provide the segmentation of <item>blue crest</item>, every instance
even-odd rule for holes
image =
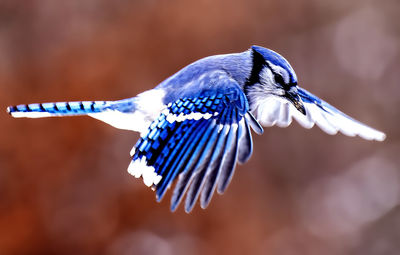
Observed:
[[[277,53],[269,49],[259,46],[253,45],[251,48],[258,53],[267,61],[268,61],[277,66],[279,66],[287,70],[290,76],[290,83],[297,84],[297,77],[293,69],[287,60],[283,57]]]

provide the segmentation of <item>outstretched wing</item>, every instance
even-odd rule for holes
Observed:
[[[237,84],[232,81],[225,85],[223,89],[207,91],[198,96],[192,96],[179,99],[170,104],[150,126],[148,132],[144,133],[136,144],[128,171],[136,177],[142,176],[146,185],[151,186],[156,190],[157,201],[160,201],[171,184],[177,179],[171,200],[171,210],[175,210],[181,201],[184,194],[186,194],[185,210],[189,213],[200,195],[200,203],[202,208],[206,208],[217,186],[218,193],[223,193],[227,187],[233,175],[236,162],[245,163],[252,154],[252,140],[249,125],[257,131],[262,133],[262,129],[251,115],[246,97]]]
[[[298,92],[304,104],[306,111],[306,115],[301,114],[293,105],[286,100],[274,97],[268,98],[261,102],[255,110],[257,118],[262,125],[267,126],[271,126],[276,125],[282,127],[287,127],[292,121],[292,117],[296,119],[304,128],[311,128],[316,124],[325,132],[332,135],[340,132],[348,136],[355,136],[357,135],[368,140],[372,140],[383,141],[387,135],[366,125],[350,117],[306,90],[299,87]]]

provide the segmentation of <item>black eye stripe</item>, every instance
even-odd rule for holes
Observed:
[[[283,89],[287,91],[291,89],[293,87],[297,85],[297,83],[285,83],[284,79],[283,78],[280,74],[274,73],[274,78],[276,83],[282,86]]]

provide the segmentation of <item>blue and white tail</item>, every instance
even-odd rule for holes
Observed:
[[[85,101],[67,102],[45,103],[26,104],[8,107],[7,112],[12,116],[17,118],[19,117],[36,118],[58,116],[71,116],[86,115],[102,121],[116,128],[141,132],[145,132],[152,121],[159,116],[160,112],[166,107],[163,102],[165,91],[153,89],[142,93],[135,97],[114,101]]]
[[[44,103],[25,104],[14,106],[9,106],[6,111],[12,116],[17,118],[24,117],[30,118],[55,117],[72,116],[87,115],[107,123],[116,128],[141,132],[146,129],[149,124],[145,117],[143,112],[137,109],[136,97],[117,101],[86,101],[66,102]]]
[[[48,117],[55,116],[64,116],[85,115],[102,112],[109,107],[112,102],[106,101],[79,101],[75,102],[67,102],[45,103],[24,104],[15,106],[9,106],[6,111],[12,116],[17,118],[21,117],[34,118]]]

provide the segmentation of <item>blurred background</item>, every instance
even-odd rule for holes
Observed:
[[[266,254],[275,255],[398,254],[400,247],[400,86],[400,2],[396,0],[297,0],[212,1],[158,0],[75,0],[65,1],[43,0],[28,1],[0,0],[0,254],[93,254],[118,255],[139,254]],[[138,138],[138,134],[116,129],[87,117],[34,119],[13,119],[5,113],[6,106],[27,103],[72,100],[113,100],[131,97],[154,86],[189,63],[209,55],[244,51],[255,44],[276,50],[289,60],[297,73],[300,85],[352,116],[387,133],[387,138],[383,143],[366,141],[341,135],[330,136],[315,128],[307,130],[294,123],[286,129],[267,127],[263,136],[254,135],[254,155],[248,163],[237,167],[235,176],[224,196],[215,195],[209,207],[204,211],[197,205],[192,213],[187,216],[181,207],[174,214],[169,211],[170,191],[161,203],[156,203],[154,192],[127,173],[130,150]]]

